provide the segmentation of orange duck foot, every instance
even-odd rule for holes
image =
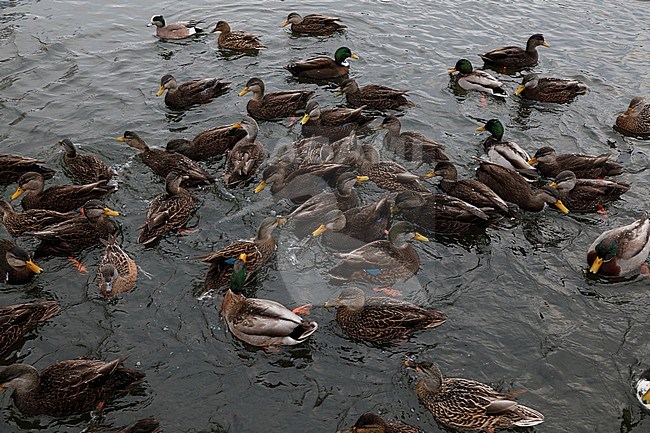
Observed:
[[[186,228],[184,229],[179,229],[178,231],[178,235],[180,235],[180,236],[189,234],[194,233],[199,231],[199,229],[197,228]]]
[[[302,315],[309,315],[312,305],[313,304],[309,303],[295,308],[291,311],[295,314]]]
[[[68,259],[75,267],[80,273],[87,273],[88,271],[84,264],[74,258],[70,256]]]
[[[390,288],[391,287],[380,287],[371,289],[375,292],[380,292],[384,293],[389,296],[394,297],[399,297],[403,296],[402,292],[398,290]]]

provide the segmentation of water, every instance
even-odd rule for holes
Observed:
[[[108,359],[129,353],[128,366],[138,365],[148,375],[145,393],[110,404],[104,423],[116,426],[154,415],[168,432],[250,431],[329,432],[352,424],[360,414],[370,411],[432,431],[443,431],[415,398],[413,377],[400,366],[406,354],[437,361],[447,375],[473,378],[507,390],[527,389],[520,401],[543,412],[547,421],[529,432],[647,432],[650,421],[633,396],[630,383],[648,363],[648,311],[647,280],[613,284],[585,278],[585,251],[599,232],[635,220],[647,206],[647,143],[619,135],[610,127],[633,95],[649,93],[647,1],[603,2],[585,8],[583,2],[430,2],[412,1],[381,2],[229,2],[222,4],[160,2],[155,9],[145,0],[112,5],[99,2],[4,2],[0,39],[1,77],[0,144],[2,151],[40,157],[59,168],[60,148],[53,143],[66,136],[81,145],[81,151],[98,154],[119,172],[119,190],[107,203],[123,212],[124,247],[152,277],[140,275],[136,290],[115,301],[104,301],[93,278],[101,249],[90,250],[83,258],[91,272],[82,276],[63,259],[53,258],[40,263],[48,271],[27,287],[1,287],[1,305],[41,298],[58,299],[65,309],[22,346],[22,361],[43,368],[56,361],[87,355]],[[486,236],[460,240],[440,239],[417,246],[423,264],[416,278],[398,286],[407,300],[447,312],[449,322],[395,346],[377,347],[350,342],[334,322],[334,312],[318,306],[338,292],[326,283],[325,272],[336,261],[318,243],[295,240],[289,227],[277,233],[279,253],[258,276],[251,290],[292,307],[311,301],[320,329],[307,343],[275,352],[250,348],[232,338],[218,312],[219,300],[197,302],[194,291],[201,285],[206,268],[197,257],[237,239],[251,237],[264,215],[287,213],[289,205],[274,202],[267,191],[255,196],[249,188],[226,191],[221,183],[196,194],[203,200],[191,224],[199,230],[181,237],[169,236],[153,249],[135,243],[149,200],[163,190],[163,184],[135,156],[135,151],[114,140],[127,129],[138,131],[151,146],[162,146],[170,138],[191,137],[209,127],[241,120],[248,99],[236,96],[250,76],[262,76],[269,91],[298,85],[282,67],[291,59],[331,53],[344,44],[362,57],[350,69],[360,83],[382,83],[409,90],[415,106],[403,115],[404,129],[420,131],[444,144],[462,176],[471,176],[482,151],[475,128],[488,118],[500,118],[506,126],[506,136],[530,151],[549,144],[561,152],[612,153],[628,170],[619,180],[633,184],[626,197],[608,208],[608,220],[599,215],[562,215],[553,210],[527,215],[521,224],[488,230]],[[478,94],[454,95],[446,72],[462,56],[481,66],[476,54],[508,44],[522,45],[533,32],[542,32],[552,47],[540,49],[539,75],[581,79],[591,90],[568,106],[528,105],[513,97],[505,101],[489,98],[484,108]],[[146,26],[151,16],[162,12],[169,21],[192,18],[227,19],[233,28],[259,33],[270,48],[256,56],[224,56],[218,52],[213,36],[189,42],[161,43]],[[181,81],[215,75],[233,83],[231,91],[214,102],[179,114],[169,111],[155,94],[161,76],[170,72]],[[60,420],[22,417],[5,391],[0,397],[0,431],[78,432],[89,425],[88,415]],[[293,11],[339,14],[350,30],[327,38],[292,37],[277,26]],[[288,129],[285,123],[262,123],[260,139],[270,151],[296,138],[297,128]],[[331,86],[316,88],[321,105],[342,104]],[[364,202],[373,199],[380,191],[368,184],[358,190]],[[512,94],[521,77],[500,76]],[[222,174],[222,161],[207,165],[211,172]],[[1,190],[6,198],[14,189],[13,184]],[[56,183],[68,182],[62,174],[56,174]],[[379,145],[380,135],[366,137]]]

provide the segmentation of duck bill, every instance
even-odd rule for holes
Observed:
[[[339,89],[335,94],[335,96],[340,96],[344,94],[344,91],[341,89]]]
[[[281,25],[280,27],[285,27],[290,24],[288,20],[285,20]]]
[[[425,179],[429,179],[434,177],[436,176],[435,171],[435,170],[433,170],[431,171],[425,175],[424,176]]]
[[[350,58],[357,60],[359,59],[359,56],[355,54],[351,54]]]
[[[242,127],[241,123],[235,123],[231,125],[231,127],[237,129],[242,128]]]
[[[111,209],[107,207],[103,209],[103,211],[105,215],[115,217],[120,215],[119,212],[111,210]]]
[[[302,125],[304,125],[308,122],[310,118],[309,114],[305,113],[303,117],[302,118],[299,123]]]
[[[359,182],[364,182],[369,180],[369,177],[367,176],[356,176],[356,181]]]
[[[428,242],[429,240],[428,238],[424,236],[417,232],[416,232],[413,238],[414,239],[423,242]]]
[[[250,91],[248,87],[244,87],[244,89],[240,91],[238,95],[241,96],[247,95],[246,94]]]
[[[543,44],[542,45],[545,47],[550,47],[550,44],[545,41],[541,43]]]
[[[247,254],[245,253],[241,253],[238,258],[240,260],[245,263],[246,263],[247,258]]]
[[[554,203],[557,208],[565,214],[567,214],[570,212],[568,208],[560,201],[562,200],[558,200]]]
[[[284,225],[287,221],[287,218],[281,217],[280,217],[276,219],[277,225],[280,226]]]
[[[552,182],[552,183],[548,185],[553,188],[557,188],[557,184],[556,182]]]
[[[26,267],[31,271],[36,274],[40,274],[43,270],[43,269],[34,263],[33,260],[29,260],[24,263],[26,263]]]
[[[604,261],[602,258],[598,257],[596,257],[589,270],[589,272],[595,274],[598,272]]]
[[[384,129],[384,125],[382,124],[378,126],[372,128],[373,131],[378,131],[382,129]]]
[[[391,214],[393,214],[397,212],[398,212],[399,208],[395,205],[393,204],[392,206],[391,204],[389,209]]]
[[[127,140],[122,136],[120,137],[119,138],[118,136],[117,141],[124,142]]]
[[[326,230],[327,232],[327,228],[325,225],[321,224],[317,229],[312,232],[312,236],[315,237],[317,237],[324,233]]]
[[[262,191],[266,188],[267,185],[266,182],[263,181],[259,183],[260,184],[256,186],[254,190],[254,193],[258,193]]]
[[[650,388],[641,398],[644,404],[650,404]]]
[[[532,166],[533,165],[535,165],[538,161],[536,157],[531,158],[528,162],[528,164]]]
[[[107,295],[111,293],[112,289],[112,283],[107,281],[104,282],[105,286],[105,291]]]
[[[417,371],[418,367],[418,365],[416,362],[406,359],[403,363],[404,366],[407,367],[414,369]]]
[[[19,197],[25,192],[23,188],[22,187],[18,187],[15,192],[10,196],[11,200],[14,200]]]
[[[515,94],[518,95],[525,89],[525,85],[521,85],[516,89]]]
[[[164,92],[165,91],[165,87],[164,86],[160,86],[160,87],[157,92],[156,95],[157,97],[161,96]]]
[[[458,71],[457,70],[455,67],[450,69],[449,68],[448,73],[452,74]]]
[[[487,130],[485,128],[485,126],[481,126],[477,128],[476,127],[476,131],[483,131]]]

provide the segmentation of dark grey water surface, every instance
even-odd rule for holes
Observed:
[[[87,355],[108,359],[129,353],[127,364],[146,371],[148,384],[145,395],[125,398],[109,405],[104,423],[119,426],[149,415],[159,419],[167,432],[330,432],[353,423],[362,412],[379,411],[388,419],[411,423],[429,431],[442,431],[415,397],[413,379],[401,366],[406,354],[437,361],[446,374],[477,379],[506,390],[527,389],[520,401],[545,413],[546,422],[528,432],[649,432],[650,418],[635,401],[630,385],[641,368],[649,365],[648,321],[650,305],[647,280],[612,284],[584,277],[586,248],[601,231],[635,220],[648,206],[648,143],[621,136],[610,127],[633,95],[650,93],[648,1],[559,2],[467,1],[252,2],[133,2],[46,1],[3,1],[0,29],[0,151],[43,158],[58,169],[61,149],[53,144],[65,136],[82,145],[81,151],[99,155],[119,172],[119,191],[107,201],[123,213],[124,247],[152,277],[141,274],[135,290],[114,302],[103,300],[93,278],[101,249],[90,250],[83,259],[91,272],[82,276],[63,259],[49,259],[40,264],[47,270],[29,287],[0,287],[0,305],[40,298],[58,299],[65,309],[23,346],[20,359],[41,369],[56,361]],[[237,239],[251,237],[264,215],[286,213],[291,206],[273,201],[268,191],[254,195],[251,186],[227,191],[222,182],[197,194],[203,202],[191,224],[199,230],[181,237],[169,236],[153,249],[135,243],[149,200],[163,190],[163,183],[135,156],[136,152],[115,140],[126,129],[138,131],[151,146],[162,146],[170,138],[191,137],[202,130],[242,119],[247,99],[236,95],[250,76],[263,77],[269,90],[297,86],[283,67],[291,59],[331,53],[344,44],[362,57],[352,62],[351,75],[361,83],[381,83],[408,89],[415,107],[403,113],[404,128],[419,131],[447,145],[447,151],[463,176],[472,176],[482,149],[475,128],[488,118],[500,118],[506,126],[506,136],[531,152],[550,144],[560,152],[611,153],[628,168],[620,180],[633,184],[626,198],[608,208],[609,219],[597,214],[563,216],[553,209],[526,215],[523,223],[488,230],[486,235],[462,240],[437,239],[416,246],[423,262],[418,276],[399,286],[407,300],[446,311],[448,323],[395,346],[373,347],[348,340],[334,322],[334,313],[319,306],[337,292],[326,283],[326,271],[335,260],[317,243],[295,239],[289,227],[277,233],[279,248],[276,258],[259,274],[251,290],[292,307],[311,301],[320,329],[306,344],[273,352],[248,347],[233,338],[218,313],[219,299],[199,302],[194,295],[206,268],[196,257]],[[538,74],[583,80],[592,90],[569,105],[526,104],[514,96],[504,101],[488,98],[484,108],[479,94],[454,95],[446,71],[462,56],[481,66],[477,53],[508,44],[522,45],[534,32],[543,32],[551,48],[540,48]],[[232,27],[261,34],[269,49],[256,56],[224,56],[217,50],[215,37],[176,43],[158,41],[146,24],[159,12],[170,21],[192,18],[229,21]],[[171,111],[155,95],[161,75],[172,72],[180,81],[216,75],[232,82],[232,90],[214,102],[179,114]],[[16,411],[7,392],[0,395],[0,431],[80,431],[89,425],[89,416],[64,419],[27,418]],[[339,14],[350,30],[327,38],[293,37],[278,26],[293,11]],[[260,139],[269,151],[296,138],[300,130],[285,123],[262,123]],[[322,105],[343,104],[332,88],[313,86]],[[365,202],[379,195],[376,187],[367,184],[358,189]],[[511,94],[521,78],[500,75]],[[207,167],[220,177],[223,163],[215,160]],[[366,139],[380,145],[380,135],[368,135]],[[53,182],[69,182],[60,171]],[[7,198],[16,186],[0,191]]]

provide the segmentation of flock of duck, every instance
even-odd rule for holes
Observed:
[[[321,237],[323,244],[340,252],[340,262],[329,271],[333,282],[379,285],[389,294],[389,286],[414,276],[419,268],[419,254],[408,242],[429,240],[419,232],[456,236],[498,225],[501,218],[519,219],[522,212],[539,212],[549,203],[564,213],[603,211],[603,206],[627,192],[630,185],[603,178],[621,174],[625,168],[605,155],[557,154],[550,146],[539,149],[532,157],[515,143],[504,140],[504,125],[494,118],[478,129],[490,134],[483,144],[488,160],[480,160],[476,179],[459,179],[454,165],[444,153],[444,147],[421,134],[401,130],[400,118],[389,114],[375,130],[385,129],[384,148],[405,160],[434,166],[427,174],[416,174],[394,161],[382,160],[377,149],[356,137],[357,130],[371,123],[376,112],[412,107],[404,91],[377,84],[358,85],[349,75],[349,60],[358,58],[348,47],[340,47],[332,57],[322,56],[290,62],[285,68],[296,77],[321,84],[335,79],[351,108],[321,108],[311,89],[294,89],[268,93],[262,80],[253,76],[238,95],[253,94],[247,105],[248,114],[241,122],[209,129],[190,140],[172,139],[165,149],[150,148],[136,132],[127,131],[117,139],[140,151],[140,160],[165,181],[165,190],[151,201],[137,242],[151,246],[164,235],[182,230],[199,203],[190,189],[216,180],[196,162],[226,156],[224,180],[229,187],[241,187],[257,177],[262,179],[254,190],[258,194],[270,185],[271,194],[297,204],[287,217],[264,217],[254,238],[235,242],[202,258],[208,267],[202,294],[225,293],[220,310],[233,336],[253,346],[276,346],[301,344],[319,328],[317,323],[300,316],[309,312],[305,307],[290,310],[275,301],[244,296],[247,277],[264,266],[275,252],[274,230],[291,220],[299,236]],[[33,255],[11,240],[0,240],[0,268],[7,284],[24,284],[43,270],[35,262],[47,255],[74,256],[86,248],[104,245],[104,254],[97,268],[97,282],[103,296],[110,297],[128,292],[136,285],[138,267],[117,241],[120,228],[112,218],[119,215],[102,201],[117,190],[110,180],[117,174],[96,156],[80,154],[70,139],[60,141],[66,173],[76,183],[44,187],[55,172],[41,165],[43,161],[16,155],[0,155],[0,182],[19,185],[10,200],[22,197],[20,213],[8,201],[0,202],[3,225],[10,236],[35,238],[41,241]],[[66,416],[91,411],[103,402],[140,386],[145,373],[123,366],[124,357],[109,361],[76,359],[59,362],[40,372],[30,365],[13,364],[0,371],[0,389],[10,388],[17,409],[28,415]],[[433,362],[408,360],[404,364],[420,374],[416,389],[419,399],[439,423],[453,429],[474,430],[533,426],[544,421],[542,413],[513,401],[518,392],[503,394],[480,382],[459,378],[445,378]],[[346,286],[327,306],[336,307],[336,322],[352,339],[378,343],[396,342],[419,330],[434,328],[446,322],[446,314],[386,296],[369,296],[358,286]],[[606,276],[626,276],[639,273],[650,251],[650,220],[645,214],[634,223],[603,232],[586,253],[590,273]],[[36,302],[0,307],[0,355],[5,356],[20,346],[23,335],[61,311],[56,301]],[[228,83],[212,77],[180,83],[171,75],[163,76],[157,93],[171,109],[181,110],[209,102],[228,90]],[[578,81],[541,77],[530,73],[514,93],[520,97],[550,103],[568,103],[588,89]],[[534,34],[524,48],[509,46],[480,55],[486,66],[504,74],[534,67],[538,62],[537,46],[549,47],[542,34]],[[258,137],[258,122],[292,117],[301,111],[302,138],[278,150],[260,173],[268,154]],[[509,94],[500,81],[485,70],[475,70],[468,59],[460,59],[451,71],[459,88],[505,98]],[[298,33],[325,35],[346,29],[334,16],[290,14],[283,25]],[[650,104],[636,96],[616,121],[616,128],[634,135],[650,134]],[[256,35],[232,30],[226,21],[219,21],[211,32],[220,32],[217,41],[220,49],[253,52],[267,48]],[[194,21],[167,24],[161,14],[150,19],[160,39],[184,39],[206,32]],[[350,432],[422,432],[415,427],[386,422],[377,414],[363,414]],[[368,180],[388,192],[378,201],[361,205],[354,186]],[[650,369],[637,381],[637,398],[650,410]],[[101,431],[160,431],[157,421],[147,418],[122,429]],[[432,193],[423,180],[439,176],[441,193]]]

